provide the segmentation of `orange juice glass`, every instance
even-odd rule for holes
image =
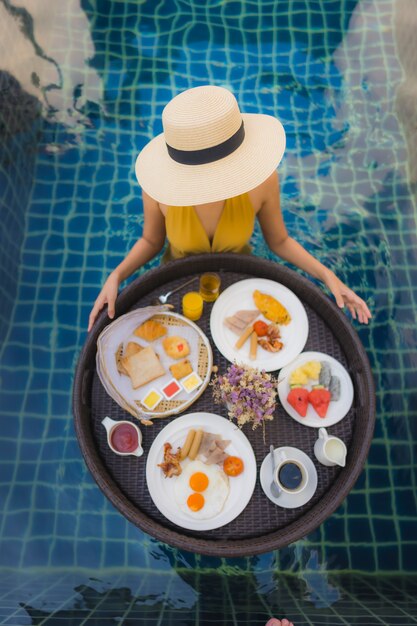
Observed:
[[[203,311],[203,299],[198,292],[189,292],[184,295],[182,300],[183,314],[189,319],[193,321],[200,319]]]

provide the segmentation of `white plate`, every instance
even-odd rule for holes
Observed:
[[[222,526],[230,522],[238,516],[248,504],[254,490],[256,481],[256,459],[250,442],[238,427],[227,419],[213,413],[196,412],[179,417],[170,422],[156,437],[149,451],[146,467],[146,478],[149,491],[154,504],[164,516],[172,522],[183,528],[200,531],[211,530]],[[238,476],[229,478],[230,491],[222,511],[214,518],[203,520],[196,520],[182,512],[178,507],[175,501],[173,488],[176,477],[166,478],[158,464],[163,462],[164,450],[164,443],[170,442],[174,451],[183,444],[190,427],[195,429],[201,427],[206,432],[220,434],[224,440],[230,438],[231,442],[225,451],[231,455],[240,457],[244,464],[244,471]]]
[[[304,307],[300,300],[290,289],[279,283],[268,279],[255,278],[240,281],[229,287],[223,291],[213,305],[210,320],[210,327],[213,341],[223,356],[231,362],[235,361],[270,372],[277,370],[293,360],[304,348],[308,335],[308,318]],[[291,322],[287,325],[279,325],[284,346],[279,352],[275,353],[268,352],[259,346],[257,352],[257,358],[252,361],[249,357],[250,340],[246,342],[239,351],[234,346],[239,336],[224,325],[224,319],[231,316],[239,310],[256,310],[252,295],[255,289],[273,296],[287,309],[291,316]],[[270,323],[260,312],[258,319]]]
[[[353,383],[348,373],[342,364],[334,358],[329,355],[323,353],[310,351],[300,354],[295,360],[280,371],[278,381],[278,394],[282,405],[288,414],[298,422],[304,425],[317,428],[331,426],[342,420],[346,415],[351,407],[353,400]],[[289,381],[291,372],[308,361],[312,360],[323,361],[328,361],[330,365],[332,374],[339,377],[341,385],[341,395],[339,401],[331,401],[325,418],[319,417],[310,402],[308,406],[306,417],[301,417],[293,407],[288,403],[287,398],[290,391]],[[318,384],[317,380],[314,384]]]
[[[290,494],[283,491],[277,498],[272,495],[270,487],[272,480],[272,462],[270,452],[265,458],[260,469],[260,480],[263,491],[272,502],[277,505],[287,509],[297,508],[307,503],[313,496],[317,488],[318,481],[317,472],[313,462],[307,454],[297,448],[286,446],[274,449],[275,468],[279,461],[279,451],[285,451],[288,458],[298,460],[303,463],[307,471],[308,477],[308,483],[301,493]]]

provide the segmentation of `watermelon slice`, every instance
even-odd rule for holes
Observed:
[[[308,407],[309,391],[302,387],[293,387],[288,395],[287,400],[290,405],[294,408],[301,417],[305,417],[307,412]]]
[[[325,418],[331,399],[331,394],[328,389],[322,388],[315,388],[310,391],[308,395],[308,400],[312,405],[316,412],[321,418]]]

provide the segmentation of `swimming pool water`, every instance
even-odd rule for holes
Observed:
[[[416,518],[417,346],[416,102],[417,9],[411,1],[293,1],[171,0],[134,2],[17,0],[0,4],[0,137],[1,336],[0,547],[2,624],[51,623],[54,618],[92,624],[101,605],[108,623],[129,623],[135,612],[148,623],[203,624],[222,619],[213,609],[219,606],[225,623],[262,623],[281,607],[300,623],[349,623],[347,612],[368,623],[395,623],[388,606],[408,624],[417,622],[415,600],[417,561]],[[367,464],[352,492],[334,514],[311,535],[279,552],[246,559],[213,559],[180,552],[149,538],[127,522],[102,495],[81,458],[72,423],[71,392],[74,369],[85,338],[89,311],[108,273],[122,260],[141,233],[143,218],[140,191],[134,176],[134,160],[141,147],[161,129],[161,113],[166,102],[181,90],[207,82],[232,88],[244,112],[262,112],[280,117],[287,134],[287,148],[280,170],[282,209],[289,233],[368,302],[374,316],[368,328],[353,322],[370,358],[377,388],[377,424]],[[257,227],[252,240],[257,255],[280,262],[268,249]],[[159,265],[157,257],[146,268]]]

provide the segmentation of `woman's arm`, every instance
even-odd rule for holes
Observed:
[[[143,234],[134,245],[124,260],[111,272],[99,294],[89,315],[88,331],[90,331],[98,314],[106,303],[108,306],[108,314],[111,319],[115,316],[115,305],[118,294],[118,290],[119,284],[148,261],[154,257],[163,247],[166,233],[165,228],[165,219],[159,207],[158,203],[143,191],[144,223]]]
[[[118,265],[114,271],[120,282],[126,279],[134,272],[159,253],[164,245],[166,236],[165,223],[165,219],[156,200],[152,198],[142,190],[144,217],[144,226],[142,235],[134,245],[124,260]]]
[[[270,249],[283,259],[295,265],[321,281],[328,287],[333,294],[339,307],[343,308],[346,304],[354,319],[358,316],[359,321],[367,323],[371,315],[366,303],[342,282],[337,277],[332,270],[326,267],[305,250],[300,244],[288,235],[284,222],[280,206],[280,195],[278,175],[276,171],[264,182],[264,201],[257,215],[265,239]]]

